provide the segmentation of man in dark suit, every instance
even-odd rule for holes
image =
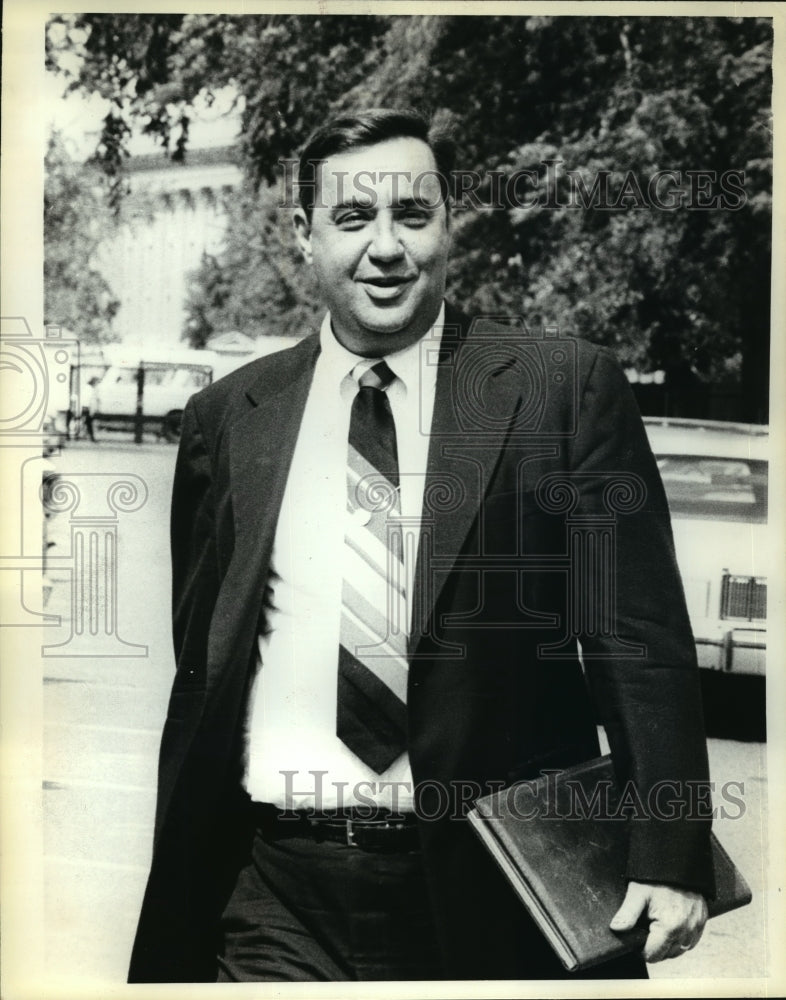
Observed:
[[[250,364],[195,396],[185,411],[173,493],[172,534],[176,675],[163,737],[153,863],[131,963],[131,981],[551,978],[565,973],[470,829],[464,815],[477,795],[597,756],[596,717],[604,722],[618,775],[644,804],[668,786],[674,802],[630,821],[627,897],[613,925],[621,931],[643,917],[651,923],[643,957],[654,962],[692,948],[701,934],[713,885],[708,820],[685,795],[708,780],[696,665],[661,482],[625,377],[607,351],[569,338],[532,338],[520,327],[470,320],[443,302],[452,222],[444,193],[453,147],[413,114],[375,110],[331,122],[313,136],[301,158],[297,237],[329,309],[320,331],[291,349]],[[638,953],[593,970],[609,978],[647,975]]]

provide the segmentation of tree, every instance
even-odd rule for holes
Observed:
[[[70,159],[60,135],[55,131],[49,138],[45,162],[44,219],[44,306],[46,323],[61,325],[74,332],[83,343],[100,343],[112,340],[111,321],[120,306],[110,287],[95,265],[95,256],[108,216],[104,202],[99,192],[98,176],[85,171],[84,166]]]
[[[196,313],[208,307],[200,296],[221,271],[222,319],[235,315],[249,328],[296,326],[309,312],[296,259],[271,214],[270,194],[281,157],[293,157],[313,127],[336,111],[356,106],[411,105],[455,119],[461,166],[487,173],[477,195],[489,202],[488,172],[534,171],[543,187],[550,169],[555,175],[554,203],[469,211],[457,216],[451,295],[472,309],[528,314],[614,347],[625,361],[638,367],[688,371],[705,380],[741,379],[749,418],[766,419],[771,219],[771,21],[759,18],[335,16],[73,15],[50,50],[51,64],[57,65],[65,48],[79,48],[85,59],[72,85],[111,97],[114,110],[100,152],[111,172],[118,167],[119,123],[141,117],[178,156],[186,149],[189,108],[196,95],[231,83],[243,108],[242,151],[250,186],[238,205],[226,254],[208,263],[191,302]],[[690,171],[714,171],[714,194],[731,171],[743,174],[742,195],[731,208],[665,210],[639,201],[635,190],[612,210],[595,206],[562,207],[573,183],[568,171],[579,172],[589,190],[602,172],[618,193],[631,175],[642,190],[662,170],[679,174],[675,194],[696,202]]]
[[[456,19],[443,44],[458,55],[443,95],[454,109],[464,108],[461,133],[471,158],[511,175],[522,169],[535,170],[543,182],[546,160],[561,160],[557,202],[568,200],[566,169],[580,170],[589,188],[602,170],[609,173],[611,190],[620,190],[624,177],[632,174],[643,186],[661,170],[677,170],[685,195],[692,197],[690,170],[714,172],[716,194],[722,176],[733,169],[744,174],[744,199],[736,210],[659,210],[629,201],[618,210],[538,207],[469,215],[459,234],[460,290],[475,308],[498,307],[542,315],[551,322],[614,347],[626,362],[643,368],[690,369],[712,381],[742,374],[749,419],[766,419],[771,213],[771,24],[764,19],[646,18],[528,18],[506,33],[503,19],[487,19],[483,27]],[[474,37],[493,40],[498,62]],[[489,121],[496,123],[490,140],[482,137]],[[481,101],[476,83],[486,67]],[[525,74],[515,52],[527,54]],[[516,87],[510,67],[522,77]]]
[[[70,90],[99,94],[111,103],[96,153],[109,175],[116,176],[122,168],[122,155],[129,122],[139,122],[144,133],[155,135],[176,160],[184,157],[193,102],[201,94],[210,104],[216,91],[230,84],[237,90],[242,113],[242,150],[248,174],[255,186],[276,181],[278,159],[289,156],[343,95],[373,72],[391,19],[386,17],[181,15],[82,14],[57,16],[50,19],[47,34],[47,67],[71,75]],[[66,68],[75,54],[80,62],[77,72]]]
[[[247,185],[229,208],[226,245],[220,258],[206,254],[190,285],[187,303],[188,318],[186,332],[191,347],[202,347],[213,333],[238,329],[253,337],[268,335],[299,335],[314,327],[318,320],[319,305],[310,277],[291,238],[288,214],[278,210],[276,190],[264,186],[258,193]]]

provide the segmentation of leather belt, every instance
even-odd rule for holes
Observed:
[[[334,813],[317,813],[307,810],[283,811],[267,804],[253,803],[255,821],[265,839],[272,840],[293,837],[307,838],[319,842],[328,841],[372,852],[407,852],[420,849],[416,817],[412,814],[396,814],[386,810],[377,810],[370,819],[366,810],[345,810]]]

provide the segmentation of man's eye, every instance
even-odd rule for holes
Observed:
[[[358,211],[343,213],[336,217],[336,224],[343,229],[354,229],[361,228],[366,222],[368,217],[365,213]]]
[[[419,227],[427,224],[430,217],[429,213],[423,209],[412,208],[402,211],[398,218],[406,225],[412,227]]]

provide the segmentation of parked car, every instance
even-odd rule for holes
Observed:
[[[83,400],[95,425],[100,429],[129,429],[135,425],[138,391],[138,374],[141,366],[144,370],[144,381],[142,407],[144,427],[171,441],[179,439],[183,410],[190,396],[209,384],[254,359],[297,344],[299,338],[272,335],[258,338],[252,352],[220,353],[207,349],[137,347],[110,345],[101,352],[109,363],[103,376],[89,393],[82,392]]]
[[[670,418],[644,418],[647,431],[669,501],[677,556],[701,667],[726,673],[764,675],[767,640],[767,563],[770,548],[767,537],[768,433],[767,426]]]
[[[209,351],[172,350],[157,356],[148,351],[142,356],[129,356],[110,365],[92,393],[89,402],[91,415],[95,425],[101,429],[126,428],[134,426],[138,392],[138,374],[141,367],[144,371],[144,380],[142,409],[144,426],[169,440],[178,440],[183,410],[189,397],[212,381],[215,356]]]

